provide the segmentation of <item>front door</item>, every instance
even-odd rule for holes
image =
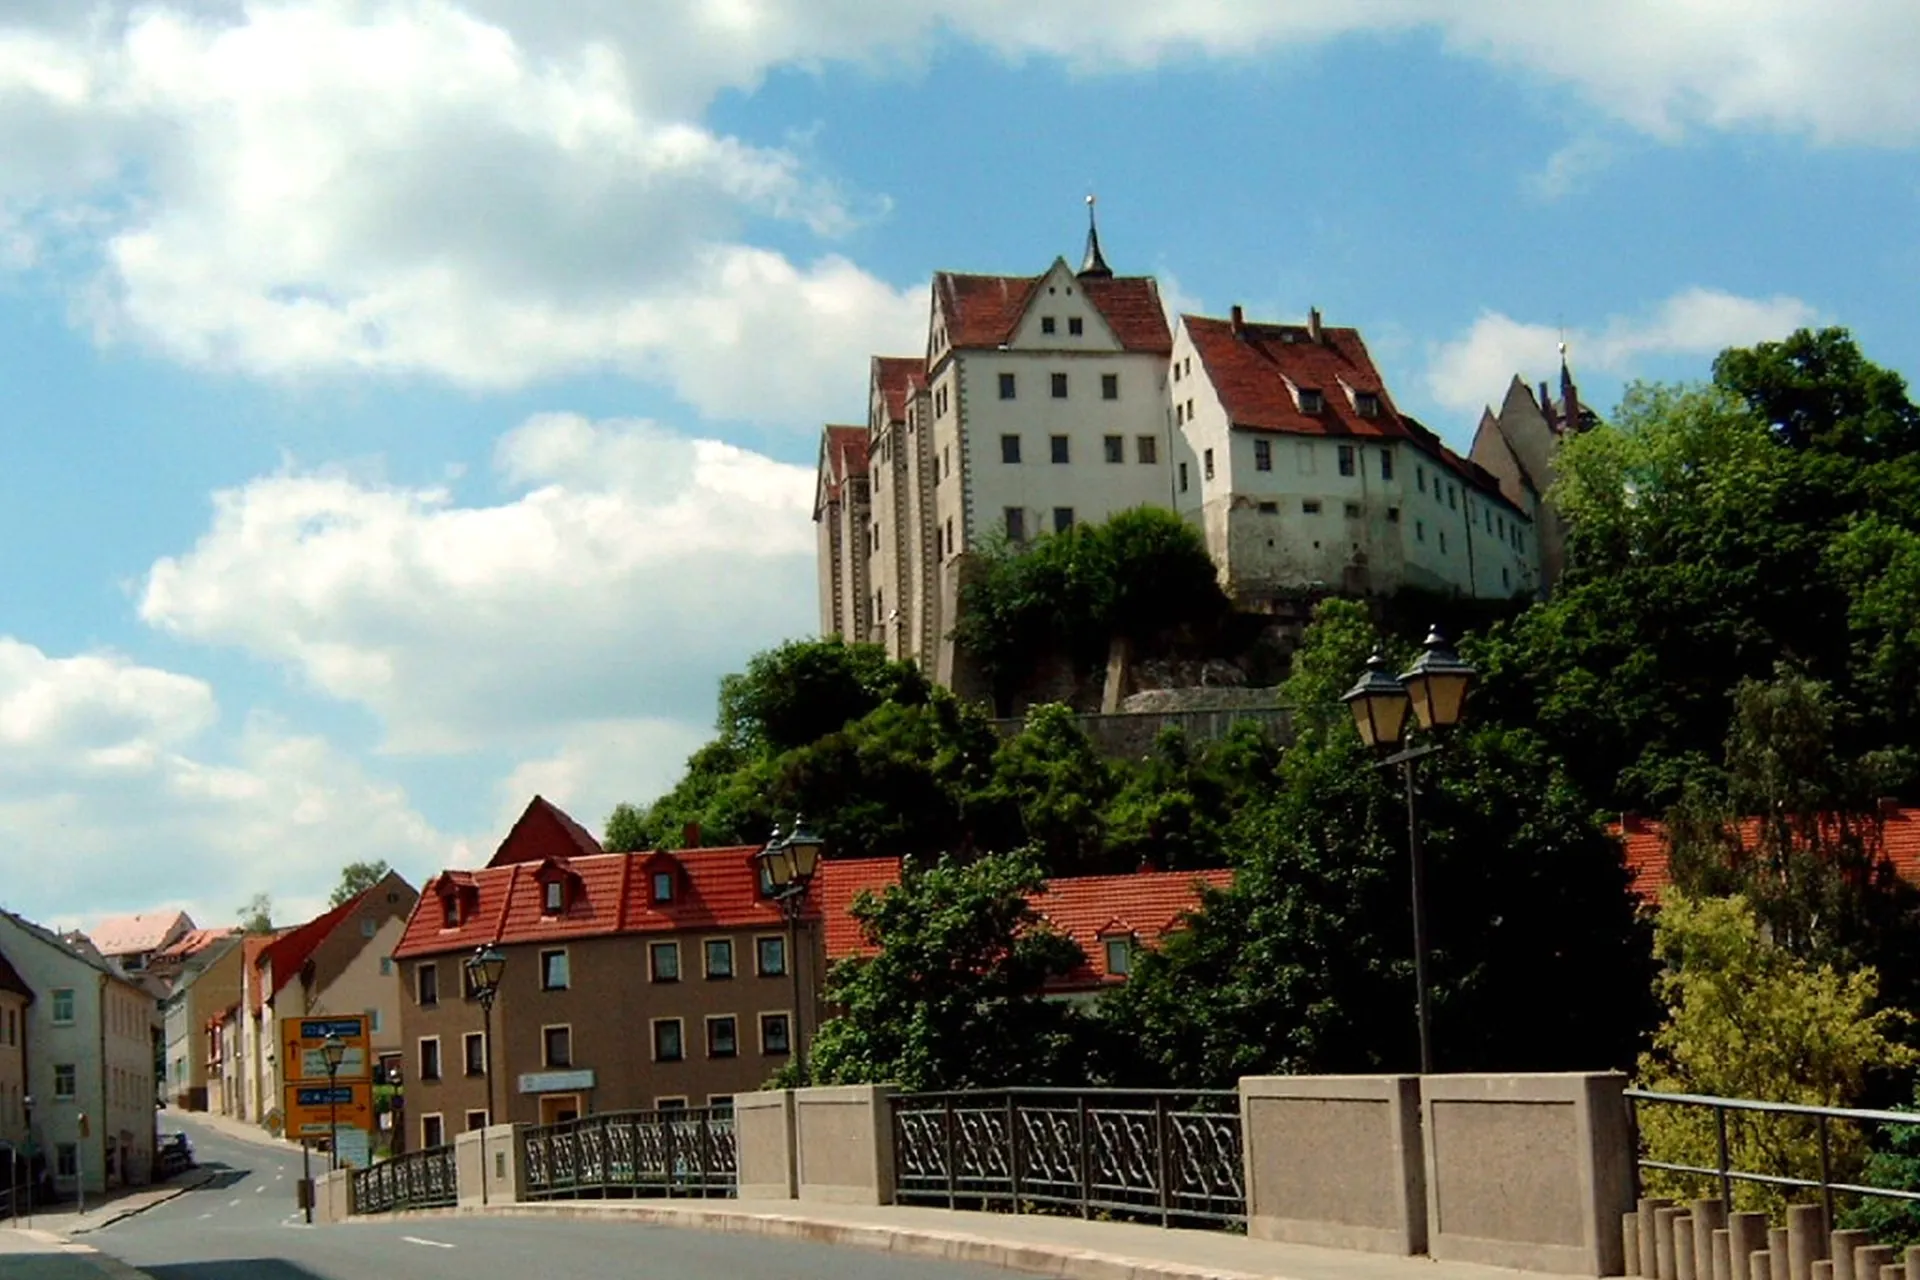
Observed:
[[[579,1094],[553,1094],[540,1097],[540,1123],[544,1125],[563,1123],[579,1118],[580,1110]]]

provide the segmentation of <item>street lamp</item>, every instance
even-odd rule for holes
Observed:
[[[485,1130],[495,1121],[491,1065],[491,1012],[503,976],[506,958],[497,947],[489,945],[477,948],[465,963],[468,984],[483,1010],[482,1070],[485,1093],[487,1125],[482,1127],[480,1139],[481,1187],[483,1206],[488,1202],[488,1173]]]
[[[328,1074],[329,1136],[330,1171],[337,1171],[339,1167],[336,1088],[338,1071],[345,1058],[346,1044],[337,1034],[329,1033],[322,1042],[321,1051]]]
[[[1423,1075],[1434,1071],[1430,1022],[1423,851],[1417,812],[1414,763],[1440,748],[1437,741],[1396,750],[1406,729],[1410,709],[1424,732],[1435,734],[1458,724],[1477,671],[1458,657],[1436,626],[1429,631],[1422,653],[1410,669],[1397,678],[1392,675],[1383,652],[1377,649],[1367,663],[1367,670],[1343,699],[1353,716],[1360,739],[1369,748],[1393,752],[1382,761],[1382,767],[1401,766],[1406,800],[1413,917],[1413,939],[1420,1069]]]
[[[757,857],[765,873],[772,898],[779,907],[787,925],[787,960],[792,982],[793,1010],[790,1034],[800,1084],[807,1081],[806,1041],[803,1033],[798,926],[805,909],[807,895],[822,856],[824,841],[797,816],[791,831],[782,839],[777,827]]]

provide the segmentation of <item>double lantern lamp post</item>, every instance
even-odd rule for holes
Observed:
[[[329,1153],[330,1171],[339,1171],[337,1108],[337,1076],[346,1054],[346,1043],[336,1034],[331,1033],[322,1041],[321,1052],[328,1076],[329,1138]]]
[[[778,905],[787,924],[786,961],[792,982],[793,1008],[789,1033],[799,1083],[807,1083],[806,1043],[802,1021],[801,963],[797,938],[810,886],[817,872],[825,842],[796,815],[791,831],[783,838],[776,827],[767,844],[757,855],[771,896]]]
[[[494,1109],[494,1086],[491,1068],[491,1012],[500,987],[506,961],[504,954],[495,946],[488,945],[477,948],[464,964],[468,988],[481,1007],[483,1019],[482,1054],[481,1068],[486,1095],[486,1123],[481,1129],[479,1153],[482,1174],[481,1179],[482,1205],[488,1202],[487,1184],[490,1173],[487,1165],[486,1128],[496,1121],[498,1114]]]
[[[1441,748],[1437,741],[1397,749],[1408,731],[1409,710],[1423,733],[1434,734],[1459,724],[1466,700],[1478,672],[1458,657],[1436,627],[1429,632],[1421,654],[1410,669],[1397,677],[1392,674],[1383,651],[1376,649],[1358,683],[1342,697],[1352,713],[1362,743],[1371,748],[1389,753],[1381,763],[1383,767],[1401,766],[1407,813],[1413,919],[1413,939],[1420,1070],[1423,1075],[1434,1071],[1430,1021],[1423,852],[1417,811],[1415,762]]]

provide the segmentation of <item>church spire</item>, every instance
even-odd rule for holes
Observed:
[[[1088,277],[1105,279],[1112,278],[1113,273],[1103,257],[1098,237],[1095,207],[1097,198],[1091,193],[1086,196],[1089,219],[1089,225],[1085,256],[1078,275],[1084,278]]]

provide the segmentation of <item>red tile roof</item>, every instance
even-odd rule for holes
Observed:
[[[1621,841],[1626,865],[1633,874],[1633,890],[1656,905],[1662,892],[1671,885],[1670,852],[1664,823],[1629,813],[1610,830]],[[1920,809],[1885,803],[1868,821],[1864,835],[1867,852],[1909,883],[1920,885]],[[1734,835],[1743,849],[1759,844],[1759,820],[1754,818],[1742,818]],[[1829,836],[1838,835],[1847,821],[1837,815],[1820,821]]]
[[[164,910],[109,918],[96,927],[89,936],[89,940],[102,955],[112,957],[155,951],[167,944],[168,938],[177,929],[192,929],[193,923],[185,913],[177,910]]]
[[[271,969],[271,987],[262,991],[262,1000],[277,993],[296,977],[313,952],[360,904],[367,890],[318,917],[280,933],[252,959],[252,963],[259,970]]]
[[[902,423],[906,420],[907,402],[912,394],[925,385],[925,361],[918,357],[895,357],[873,356],[870,375],[874,384],[884,394],[888,423]],[[861,465],[864,472],[864,452]]]
[[[191,930],[155,957],[156,962],[183,961],[225,939],[238,934],[240,929],[232,927],[213,929],[197,929]]]
[[[851,915],[851,906],[862,892],[870,891],[879,894],[899,882],[901,871],[901,859],[894,857],[830,860],[821,864],[819,897],[824,918],[824,949],[828,961],[854,955],[868,954],[872,951],[862,936],[860,926]]]
[[[282,929],[272,933],[248,934],[243,940],[243,981],[246,991],[249,1011],[256,1014],[262,1009],[264,1001],[263,980],[256,970],[261,956],[278,938],[291,931]]]
[[[828,502],[837,500],[849,479],[868,474],[869,434],[865,427],[828,424],[823,431],[819,464],[819,486]],[[817,495],[814,516],[817,521],[821,516]]]
[[[536,794],[501,843],[488,865],[496,867],[516,862],[538,862],[550,856],[594,856],[605,852],[597,839],[568,814]]]
[[[934,278],[935,302],[948,318],[948,340],[953,349],[995,348],[1009,341],[1047,273],[1032,277],[981,276],[939,271]],[[1107,323],[1124,350],[1165,354],[1171,351],[1171,336],[1155,281],[1150,277],[1116,277],[1108,279],[1079,278],[1078,287]]]

